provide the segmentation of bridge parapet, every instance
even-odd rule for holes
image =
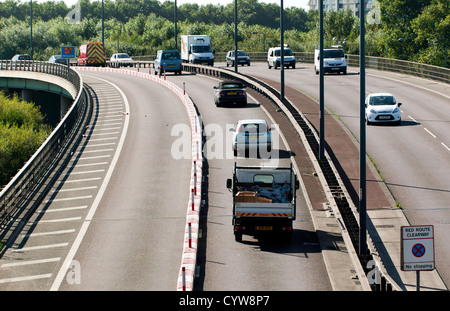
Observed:
[[[55,78],[62,80],[64,85],[68,88],[68,92],[74,95],[74,102],[66,114],[41,146],[10,181],[0,192],[0,238],[3,237],[3,232],[13,218],[15,214],[19,212],[38,182],[45,178],[49,168],[54,162],[58,155],[73,137],[80,127],[80,119],[86,112],[86,103],[87,99],[83,86],[83,82],[81,77],[76,71],[65,65],[36,61],[12,61],[0,60],[0,77],[13,76],[19,71],[22,76],[26,73],[37,75],[41,78],[51,80]]]

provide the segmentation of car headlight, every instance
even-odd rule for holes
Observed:
[[[372,113],[377,114],[376,110],[372,109],[370,109],[371,114]]]
[[[397,106],[393,111],[393,113],[398,113],[399,112],[399,108]]]

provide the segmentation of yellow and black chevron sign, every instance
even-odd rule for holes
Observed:
[[[245,217],[292,217],[292,214],[290,213],[236,213],[236,216]]]
[[[88,44],[87,49],[87,59],[88,64],[101,64],[105,62],[106,61],[104,49],[103,45],[99,43],[91,43],[93,44]]]

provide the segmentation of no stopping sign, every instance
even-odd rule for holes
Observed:
[[[401,227],[401,268],[405,271],[426,271],[435,269],[434,254],[434,227],[430,225],[431,226],[405,226]]]

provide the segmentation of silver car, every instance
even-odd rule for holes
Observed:
[[[266,121],[261,119],[248,119],[238,121],[235,129],[233,129],[234,133],[233,140],[233,146],[232,146],[234,155],[237,156],[239,151],[256,150],[260,154],[266,153],[270,153],[272,148],[271,130],[268,125]]]

